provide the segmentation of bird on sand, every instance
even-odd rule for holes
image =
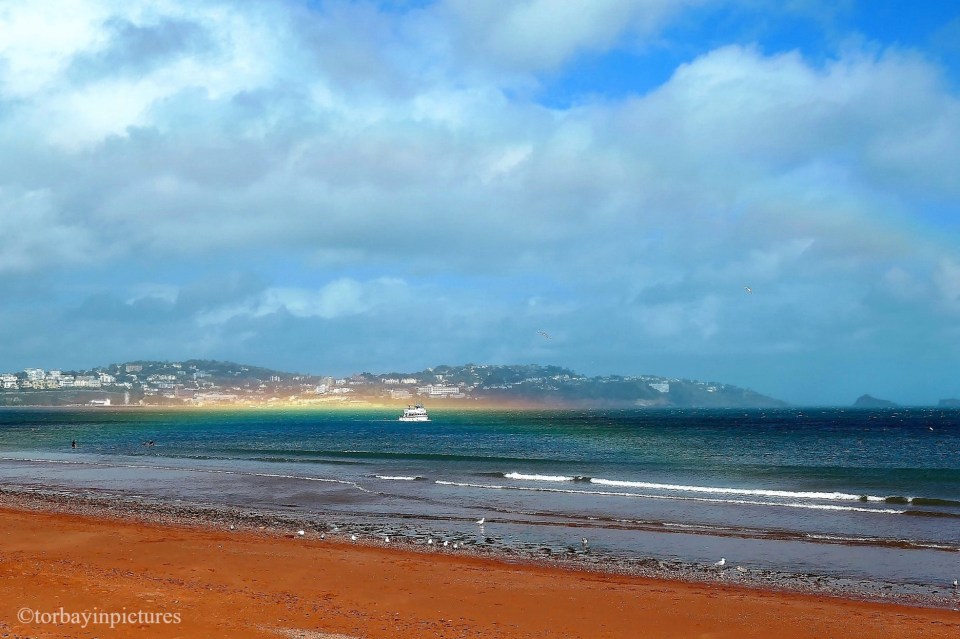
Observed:
[[[581,539],[581,543],[584,548],[587,548],[588,546],[588,541],[586,537],[584,537]]]
[[[384,541],[389,544],[390,542],[390,538],[389,536],[385,536]]]
[[[433,545],[433,543],[434,543],[432,538],[428,538],[427,543],[427,545]]]
[[[357,536],[354,534],[352,534],[350,538],[351,541],[355,541],[357,540]]]
[[[447,547],[449,543],[447,540],[444,540],[443,545],[445,547]]]
[[[298,536],[305,536],[305,531],[303,530],[298,530],[297,533]]]
[[[718,567],[722,567],[724,566],[726,562],[725,558],[721,558],[719,561],[715,562],[714,566]]]

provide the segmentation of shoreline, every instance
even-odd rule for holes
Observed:
[[[160,512],[120,505],[57,503],[56,498],[0,491],[3,546],[0,557],[0,599],[8,604],[0,613],[0,630],[37,636],[141,636],[147,627],[151,637],[203,636],[298,637],[313,639],[372,639],[382,637],[727,637],[949,637],[960,633],[960,613],[954,610],[914,607],[713,582],[698,583],[598,571],[547,562],[514,561],[471,553],[429,552],[405,544],[353,543],[339,535],[320,537],[314,530],[301,537],[286,522],[274,527],[258,521],[242,527],[213,519],[193,509],[161,504]],[[34,610],[132,610],[179,614],[180,623],[85,629],[21,624],[14,616],[18,608],[30,606]]]
[[[845,601],[960,611],[960,590],[951,587],[913,586],[853,578],[728,566],[723,569],[679,560],[663,560],[647,557],[626,560],[602,553],[584,552],[580,553],[540,552],[466,543],[462,537],[451,535],[452,546],[426,545],[426,534],[414,535],[377,525],[315,514],[311,515],[226,505],[164,500],[97,489],[76,489],[48,486],[26,487],[0,484],[0,509],[92,518],[97,520],[177,527],[206,532],[226,531],[252,534],[271,539],[289,538],[302,529],[305,537],[353,546],[404,551],[427,557],[446,556],[478,559],[508,566],[554,569],[597,576],[647,579],[684,586],[705,585],[729,586],[759,593],[820,597]]]

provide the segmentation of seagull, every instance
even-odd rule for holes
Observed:
[[[725,558],[721,558],[718,562],[715,562],[714,566],[718,567],[722,567],[724,566],[726,562]]]
[[[957,579],[954,579],[953,582],[953,586],[955,589],[959,587],[960,587],[960,581],[959,583]]]
[[[428,538],[427,543],[427,545],[433,545],[433,543],[434,543],[432,538]]]
[[[447,547],[449,543],[447,540],[444,540],[443,545],[445,547]]]
[[[751,294],[753,293],[752,288],[749,286],[744,286],[744,291],[745,289],[746,293]]]
[[[483,526],[485,522],[485,517],[480,519],[476,522],[479,525]]]
[[[321,539],[325,539],[325,533],[321,533]]]
[[[588,541],[586,537],[584,537],[581,539],[581,543],[584,548],[587,548],[588,546]]]
[[[357,536],[354,534],[352,534],[350,538],[351,541],[355,541],[357,540]]]
[[[543,330],[538,330],[537,333],[546,339],[551,339],[551,335],[545,331]]]
[[[303,530],[298,530],[297,533],[298,536],[303,536],[305,535],[305,531]]]
[[[390,542],[390,538],[389,536],[385,536],[384,541],[389,544]]]

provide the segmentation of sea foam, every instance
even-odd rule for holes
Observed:
[[[868,496],[836,491],[829,492],[817,491],[794,491],[771,489],[703,486],[622,480],[559,475],[524,474],[517,472],[503,473],[503,478],[524,481],[564,482],[587,482],[601,486],[644,489],[648,490],[749,496],[837,501],[858,501],[881,502],[888,498],[876,496]]]

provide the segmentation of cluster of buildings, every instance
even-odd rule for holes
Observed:
[[[106,386],[115,386],[129,389],[133,386],[128,382],[117,382],[116,377],[105,372],[98,372],[86,375],[72,374],[66,374],[59,370],[46,371],[39,368],[28,368],[18,373],[0,373],[0,387],[4,390],[53,390],[78,388],[97,389]]]
[[[27,368],[18,372],[0,373],[0,404],[18,404],[183,405],[238,404],[243,405],[353,403],[406,402],[523,397],[592,398],[603,396],[600,387],[616,389],[616,398],[635,391],[637,406],[664,406],[676,385],[684,385],[709,395],[723,392],[718,385],[651,376],[588,378],[557,367],[468,365],[460,367],[445,366],[412,374],[375,375],[366,373],[346,377],[294,375],[231,363],[208,360],[189,360],[182,362],[140,362],[111,365],[89,371],[70,371]]]
[[[333,402],[362,402],[381,399],[405,400],[417,397],[427,400],[440,398],[451,399],[465,398],[468,387],[462,384],[444,383],[442,375],[429,376],[430,382],[410,376],[384,377],[362,374],[346,378],[269,374],[238,365],[210,361],[207,369],[198,359],[187,362],[153,362],[118,364],[81,373],[29,368],[16,372],[0,373],[0,392],[6,392],[7,396],[21,392],[28,402],[53,397],[56,393],[36,393],[36,391],[61,391],[61,402],[103,405],[134,404],[265,404],[278,401],[305,404]],[[93,394],[67,391],[100,391]]]

